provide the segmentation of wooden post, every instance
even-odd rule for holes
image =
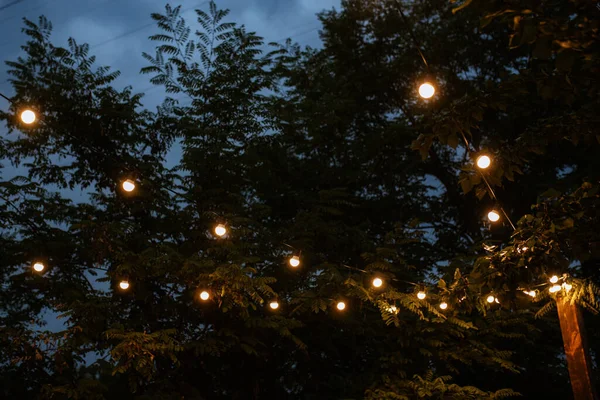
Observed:
[[[587,343],[583,318],[581,311],[578,306],[569,302],[559,298],[557,301],[557,307],[564,346],[567,360],[570,379],[575,400],[598,400],[592,377],[592,371],[591,360]]]

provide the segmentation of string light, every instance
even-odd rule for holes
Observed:
[[[418,299],[423,300],[426,298],[426,293],[423,291],[419,291],[417,294]]]
[[[490,157],[486,155],[481,155],[483,156],[478,157],[476,161],[478,168],[482,169],[486,169],[491,165],[491,161]]]
[[[489,303],[493,303],[496,299],[493,295],[489,295],[487,298],[487,302]]]
[[[20,115],[21,121],[26,124],[31,124],[36,121],[36,116],[35,112],[29,109],[25,109]]]
[[[536,297],[537,293],[537,292],[533,290],[531,291],[525,291],[523,292],[531,297]]]
[[[549,289],[550,293],[555,293],[561,290],[561,286],[559,285],[554,285]]]
[[[446,302],[442,302],[443,303],[440,303],[439,307],[441,308],[439,309],[446,310],[448,308],[448,304]]]
[[[275,301],[270,302],[269,307],[274,310],[278,309],[279,308],[279,304],[278,302],[274,300]]]
[[[383,281],[382,279],[377,277],[378,278],[373,279],[372,284],[374,287],[379,288],[383,285]]]
[[[499,213],[497,211],[493,210],[489,212],[487,216],[488,216],[488,218],[491,222],[495,222],[499,221],[500,217]]]
[[[214,229],[215,234],[220,237],[223,237],[227,232],[227,231],[226,227],[222,224],[218,224]]]
[[[38,272],[42,272],[45,268],[45,266],[44,264],[40,262],[37,262],[33,264],[33,269]]]
[[[427,99],[431,98],[435,93],[435,89],[433,85],[428,82],[424,82],[426,83],[421,84],[419,88],[419,94],[422,98]]]
[[[342,311],[345,310],[346,306],[345,302],[341,301],[339,301],[336,306],[338,310]]]
[[[135,182],[129,179],[126,180],[122,182],[122,187],[124,191],[129,192],[131,192],[136,189],[134,188],[136,187]]]
[[[200,294],[200,299],[204,301],[208,300],[210,298],[210,294],[206,291],[202,291]]]
[[[119,283],[119,287],[123,290],[127,290],[130,286],[129,282],[126,280],[124,280]]]
[[[566,282],[562,284],[562,287],[566,290],[564,291],[568,292],[572,289],[572,285]]]
[[[549,279],[550,283],[556,284],[559,280],[558,276],[555,275],[553,276]]]
[[[289,261],[290,266],[295,268],[299,266],[300,264],[300,259],[298,256],[294,256],[290,258]]]
[[[397,314],[398,312],[398,310],[396,306],[393,305],[389,307],[388,310],[391,313]]]

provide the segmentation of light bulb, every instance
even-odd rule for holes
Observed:
[[[427,82],[422,84],[421,84],[419,88],[419,95],[423,98],[428,99],[432,97],[435,93],[435,89],[433,85]]]
[[[485,155],[478,157],[476,161],[477,166],[481,169],[485,169],[489,167],[491,164],[491,160],[489,156]]]
[[[342,311],[346,308],[346,304],[343,301],[339,301],[341,302],[338,302],[336,306],[338,310]]]
[[[200,294],[200,299],[204,301],[208,300],[210,296],[208,292],[206,291],[202,291]]]
[[[45,266],[44,264],[40,262],[35,262],[33,266],[33,269],[38,272],[42,272],[45,268]]]
[[[528,292],[524,292],[529,295],[531,297],[536,297],[537,294],[536,291],[532,291],[534,290]]]
[[[440,306],[439,304],[440,309],[444,310],[448,308],[448,304],[446,302],[442,302],[441,304],[440,302]]]
[[[269,305],[270,308],[274,310],[278,309],[279,307],[279,303],[276,301],[272,301]]]
[[[128,180],[123,181],[122,186],[123,190],[127,192],[131,192],[136,189],[135,188],[136,185],[135,184],[133,181],[128,179]]]
[[[300,264],[300,258],[298,256],[294,256],[289,259],[289,263],[291,267],[298,267]]]
[[[129,282],[125,280],[124,280],[119,283],[119,287],[123,290],[127,290],[130,286]]]
[[[495,297],[491,295],[487,297],[487,302],[489,303],[493,303],[495,301]]]
[[[226,227],[222,224],[218,224],[215,228],[214,231],[217,236],[222,237],[227,233],[227,231]]]
[[[418,299],[422,300],[426,298],[426,293],[423,291],[421,291],[417,293],[417,295]]]
[[[568,283],[567,284],[566,282],[562,284],[562,287],[566,290],[564,291],[568,292],[572,289],[572,285]]]
[[[559,285],[554,285],[549,289],[550,293],[555,293],[561,290],[561,286]]]
[[[557,283],[559,279],[558,276],[555,275],[553,276],[549,279],[550,283],[556,284]]]
[[[31,124],[36,121],[36,116],[35,112],[29,109],[25,109],[21,114],[20,117],[23,123],[27,124]]]
[[[398,311],[397,307],[393,305],[388,308],[388,310],[391,314],[392,313],[396,314]]]
[[[372,280],[372,285],[377,288],[381,287],[383,284],[383,280],[379,278],[376,278]]]
[[[488,213],[488,219],[492,222],[497,222],[500,218],[500,217],[499,213],[494,210],[493,210]]]

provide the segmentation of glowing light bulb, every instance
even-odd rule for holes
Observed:
[[[36,121],[36,116],[35,112],[29,109],[25,109],[21,114],[20,117],[23,123],[27,124],[31,124]]]
[[[123,290],[127,290],[130,286],[129,282],[125,280],[124,280],[119,283],[119,287]]]
[[[215,228],[214,231],[217,236],[222,237],[227,233],[227,231],[226,227],[222,224],[218,224]]]
[[[528,292],[524,292],[531,297],[536,297],[537,294],[536,291],[532,291],[534,290]]]
[[[289,263],[291,267],[298,267],[300,264],[300,258],[298,256],[294,256],[289,259]]]
[[[135,190],[136,185],[135,184],[133,181],[128,179],[123,182],[122,185],[123,190],[127,192],[131,192],[134,190]]]
[[[444,310],[448,308],[448,304],[446,302],[442,302],[441,304],[440,302],[440,306],[439,304],[440,309]]]
[[[204,301],[208,300],[210,296],[208,292],[206,291],[202,291],[200,294],[200,299]]]
[[[550,293],[555,293],[561,290],[561,286],[559,285],[554,285],[549,289]]]
[[[556,284],[557,283],[559,279],[558,276],[555,275],[553,276],[549,279],[550,283]]]
[[[500,216],[498,212],[494,210],[493,210],[488,213],[488,219],[492,222],[497,222],[500,218]]]
[[[423,291],[421,291],[417,293],[417,295],[418,299],[422,300],[426,298],[426,293]]]
[[[336,306],[338,310],[342,311],[346,308],[346,304],[343,301],[339,301],[341,302],[338,302]]]
[[[372,280],[372,285],[377,288],[381,287],[383,284],[383,280],[379,278],[376,278]]]
[[[422,84],[421,84],[419,88],[419,94],[422,98],[427,99],[431,98],[435,93],[435,89],[433,85],[427,82]]]
[[[398,313],[398,310],[396,306],[393,305],[389,307],[388,310],[390,313],[394,313],[394,314]]]
[[[45,266],[44,264],[40,262],[35,262],[33,266],[33,269],[38,272],[42,272],[45,268]]]
[[[566,290],[564,291],[568,292],[572,289],[572,285],[568,283],[567,284],[566,282],[562,284],[562,287]]]
[[[489,156],[485,155],[478,157],[476,161],[477,166],[481,169],[485,169],[489,167],[491,164],[491,160]]]
[[[272,301],[269,305],[270,308],[274,310],[278,309],[279,307],[279,303],[276,301]]]
[[[488,303],[492,303],[496,300],[494,296],[491,295],[487,297],[487,301]]]

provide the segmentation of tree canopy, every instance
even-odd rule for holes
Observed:
[[[28,39],[18,60],[7,60],[14,96],[0,115],[9,132],[0,139],[0,345],[0,380],[4,397],[64,399],[296,399],[496,399],[522,395],[526,398],[570,398],[571,392],[557,319],[552,311],[558,296],[585,308],[592,352],[600,342],[597,317],[600,276],[600,175],[598,11],[592,3],[580,1],[554,3],[426,0],[419,2],[344,0],[340,9],[320,13],[322,48],[272,43],[228,19],[228,13],[211,2],[190,25],[173,5],[154,15],[156,54],[142,54],[148,65],[140,71],[168,94],[156,111],[143,108],[143,93],[114,87],[119,73],[97,63],[88,46],[70,38],[65,47],[52,43],[52,24],[45,17],[23,23]],[[437,95],[426,101],[416,91],[425,79],[434,83]],[[39,120],[28,126],[17,117],[26,106],[35,110]],[[474,161],[484,153],[493,161],[487,170],[478,170]],[[490,209],[499,210],[501,219],[492,225],[485,216]],[[560,291],[550,294],[548,278],[558,276]],[[62,320],[61,329],[48,330],[48,320]],[[176,167],[166,167],[166,156],[179,156]],[[27,176],[12,174],[12,166],[26,167]],[[123,191],[123,180],[135,182],[135,191]],[[218,223],[227,229],[222,238],[213,231]],[[287,264],[292,255],[301,259],[298,268]],[[33,262],[44,263],[44,271],[32,269]],[[380,288],[371,285],[374,277],[383,280]]]

